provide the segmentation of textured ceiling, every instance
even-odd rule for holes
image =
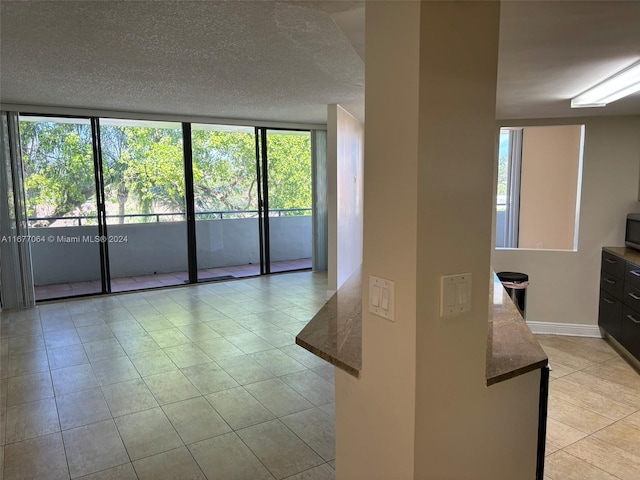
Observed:
[[[160,2],[138,1],[3,1],[1,6],[0,95],[3,103],[50,105],[126,111],[210,116],[230,118],[325,123],[327,103],[342,103],[361,117],[364,94],[364,63],[330,15],[357,6],[361,2],[183,1]]]
[[[200,1],[1,0],[0,21],[0,100],[4,103],[73,107],[106,110],[307,123],[325,123],[327,103],[340,103],[362,120],[364,116],[364,1],[291,0],[287,1]],[[613,72],[640,59],[640,1],[508,1],[502,1],[496,116],[501,119],[626,114],[640,114],[640,93],[600,109],[569,109],[569,99]]]

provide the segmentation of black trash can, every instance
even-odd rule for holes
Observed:
[[[525,319],[526,289],[529,285],[528,276],[527,274],[516,272],[498,272],[497,275],[502,284],[523,317]]]

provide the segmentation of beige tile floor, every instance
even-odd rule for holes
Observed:
[[[335,476],[335,438],[333,367],[294,344],[295,336],[325,302],[326,275],[303,272],[228,282],[99,297],[47,304],[26,310],[0,313],[0,480],[89,478],[94,479],[261,479],[332,480]]]
[[[325,301],[326,279],[324,275],[305,272],[244,280],[53,303],[17,312],[0,312],[0,480],[20,478],[45,479],[91,478],[96,479],[274,479],[320,480],[335,479],[333,368],[294,344],[294,337]],[[602,339],[538,336],[552,363],[549,406],[546,480],[640,479],[640,376]]]
[[[536,335],[549,357],[552,368],[550,385],[545,472],[545,480],[640,480],[640,376],[605,340],[592,338],[568,337]]]

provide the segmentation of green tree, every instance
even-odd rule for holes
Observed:
[[[268,157],[269,205],[270,209],[310,208],[312,204],[311,155],[310,135],[302,135],[286,133],[287,134],[276,133],[268,135]]]
[[[126,152],[127,137],[124,127],[102,127],[100,132],[103,163],[103,175],[105,186],[105,196],[118,204],[118,223],[124,223],[126,211],[126,204],[129,198],[129,187],[125,181],[124,172],[126,170],[128,163]]]
[[[95,184],[93,168],[93,156],[90,125],[85,124],[23,121],[20,125],[24,179],[28,216],[33,217],[59,217],[77,214],[95,213],[95,208],[91,208],[89,200],[95,196]],[[80,212],[82,206],[86,210]]]
[[[183,162],[182,133],[180,129],[173,129],[138,127],[106,126],[101,128],[101,134],[105,183],[105,195],[118,203],[121,224],[127,211],[126,206],[131,194],[136,202],[136,213],[154,213],[159,208],[174,212],[185,212],[185,192]]]
[[[195,203],[197,211],[222,211],[257,210],[257,190],[255,148],[255,139],[253,133],[203,130],[192,130],[192,141]]]
[[[116,125],[102,125],[100,132],[104,184],[106,200],[118,204],[119,223],[123,223],[126,214],[186,212],[182,136],[182,129]],[[95,215],[95,187],[92,144],[90,124],[21,121],[25,181],[30,216],[44,216],[83,215],[88,208]],[[193,128],[192,137],[193,169],[196,211],[254,211],[258,209],[255,147],[255,137],[252,130],[231,131]],[[268,135],[268,173],[270,209],[307,208],[311,206],[311,162],[309,134],[270,131]]]

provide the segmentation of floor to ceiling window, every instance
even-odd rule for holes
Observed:
[[[102,291],[98,229],[95,174],[91,124],[88,119],[23,116],[20,121],[20,134],[25,192],[31,249],[33,274],[37,300],[95,293]]]
[[[247,276],[260,274],[259,195],[259,188],[256,172],[256,152],[255,129],[251,127],[193,124],[192,132],[193,170],[197,249],[198,281],[204,281]]]
[[[269,253],[269,269],[270,273],[302,268],[311,268],[312,246],[312,198],[311,137],[309,131],[289,131],[268,129],[266,133],[266,147],[267,169],[266,181],[268,193]]]
[[[310,132],[253,127],[97,118],[64,118],[22,115],[20,127],[30,234],[43,242],[31,242],[36,300],[133,290],[203,281],[209,281],[312,268],[312,180]]]
[[[100,134],[103,165],[106,214],[109,240],[109,268],[111,279],[111,291],[124,291],[163,286],[182,284],[188,282],[185,182],[181,123],[101,119]]]

